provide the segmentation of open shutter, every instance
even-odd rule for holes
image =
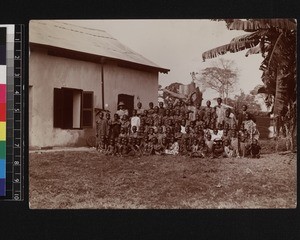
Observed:
[[[94,95],[92,91],[83,91],[82,96],[82,128],[92,128],[93,126],[93,105]]]
[[[57,88],[54,88],[54,110],[53,117],[54,115],[53,123],[53,127],[56,128],[62,128],[63,116],[63,99],[62,90]]]

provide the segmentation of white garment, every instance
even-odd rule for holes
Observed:
[[[224,117],[225,119],[225,114],[226,108],[222,105],[220,106],[216,106],[217,123],[217,124],[219,123],[223,123]]]
[[[135,126],[137,127],[137,132],[139,130],[140,124],[140,118],[138,116],[135,116],[131,117],[131,130],[132,132],[132,127]]]
[[[186,129],[185,126],[181,126],[181,133],[186,133]]]

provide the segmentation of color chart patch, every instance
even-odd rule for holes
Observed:
[[[6,52],[6,42],[7,36],[6,27],[0,27],[0,196],[5,196],[6,194],[6,81],[7,83],[6,75],[7,77],[6,68],[6,57],[7,59]]]

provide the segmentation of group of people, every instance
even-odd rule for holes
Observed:
[[[122,156],[163,155],[183,155],[191,157],[204,158],[209,157],[213,158],[222,157],[246,157],[259,158],[261,148],[258,142],[259,136],[254,117],[247,110],[247,106],[244,105],[241,113],[236,117],[229,107],[225,107],[222,103],[222,99],[218,97],[216,106],[212,107],[209,100],[204,108],[198,103],[195,107],[191,101],[184,102],[179,100],[175,104],[169,103],[166,107],[162,101],[156,106],[150,101],[148,109],[143,109],[141,101],[137,103],[137,108],[132,111],[132,115],[130,118],[128,111],[125,107],[123,102],[120,102],[118,111],[114,114],[112,120],[110,113],[100,112],[97,116],[96,122],[97,130],[97,150],[102,153],[108,155]]]

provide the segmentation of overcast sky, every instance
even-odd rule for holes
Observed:
[[[84,20],[86,21],[78,20],[62,20],[65,22],[87,27],[104,30],[125,45],[162,67],[170,69],[169,74],[159,74],[159,83],[164,87],[174,82],[178,82],[186,84],[191,82],[190,72],[194,71],[198,72],[212,64],[210,63],[218,58],[210,59],[203,62],[202,57],[203,52],[216,47],[229,43],[232,38],[245,34],[247,34],[243,31],[231,31],[226,28],[225,22],[218,22],[207,20]],[[246,50],[238,53],[228,53],[221,57],[235,61],[236,66],[239,70],[239,78],[236,93],[241,89],[247,93],[257,85],[262,84],[261,77],[262,72],[259,69],[262,58],[260,54],[252,55],[245,57]],[[206,95],[214,95],[215,93],[207,91]],[[214,97],[204,95],[205,99]]]

